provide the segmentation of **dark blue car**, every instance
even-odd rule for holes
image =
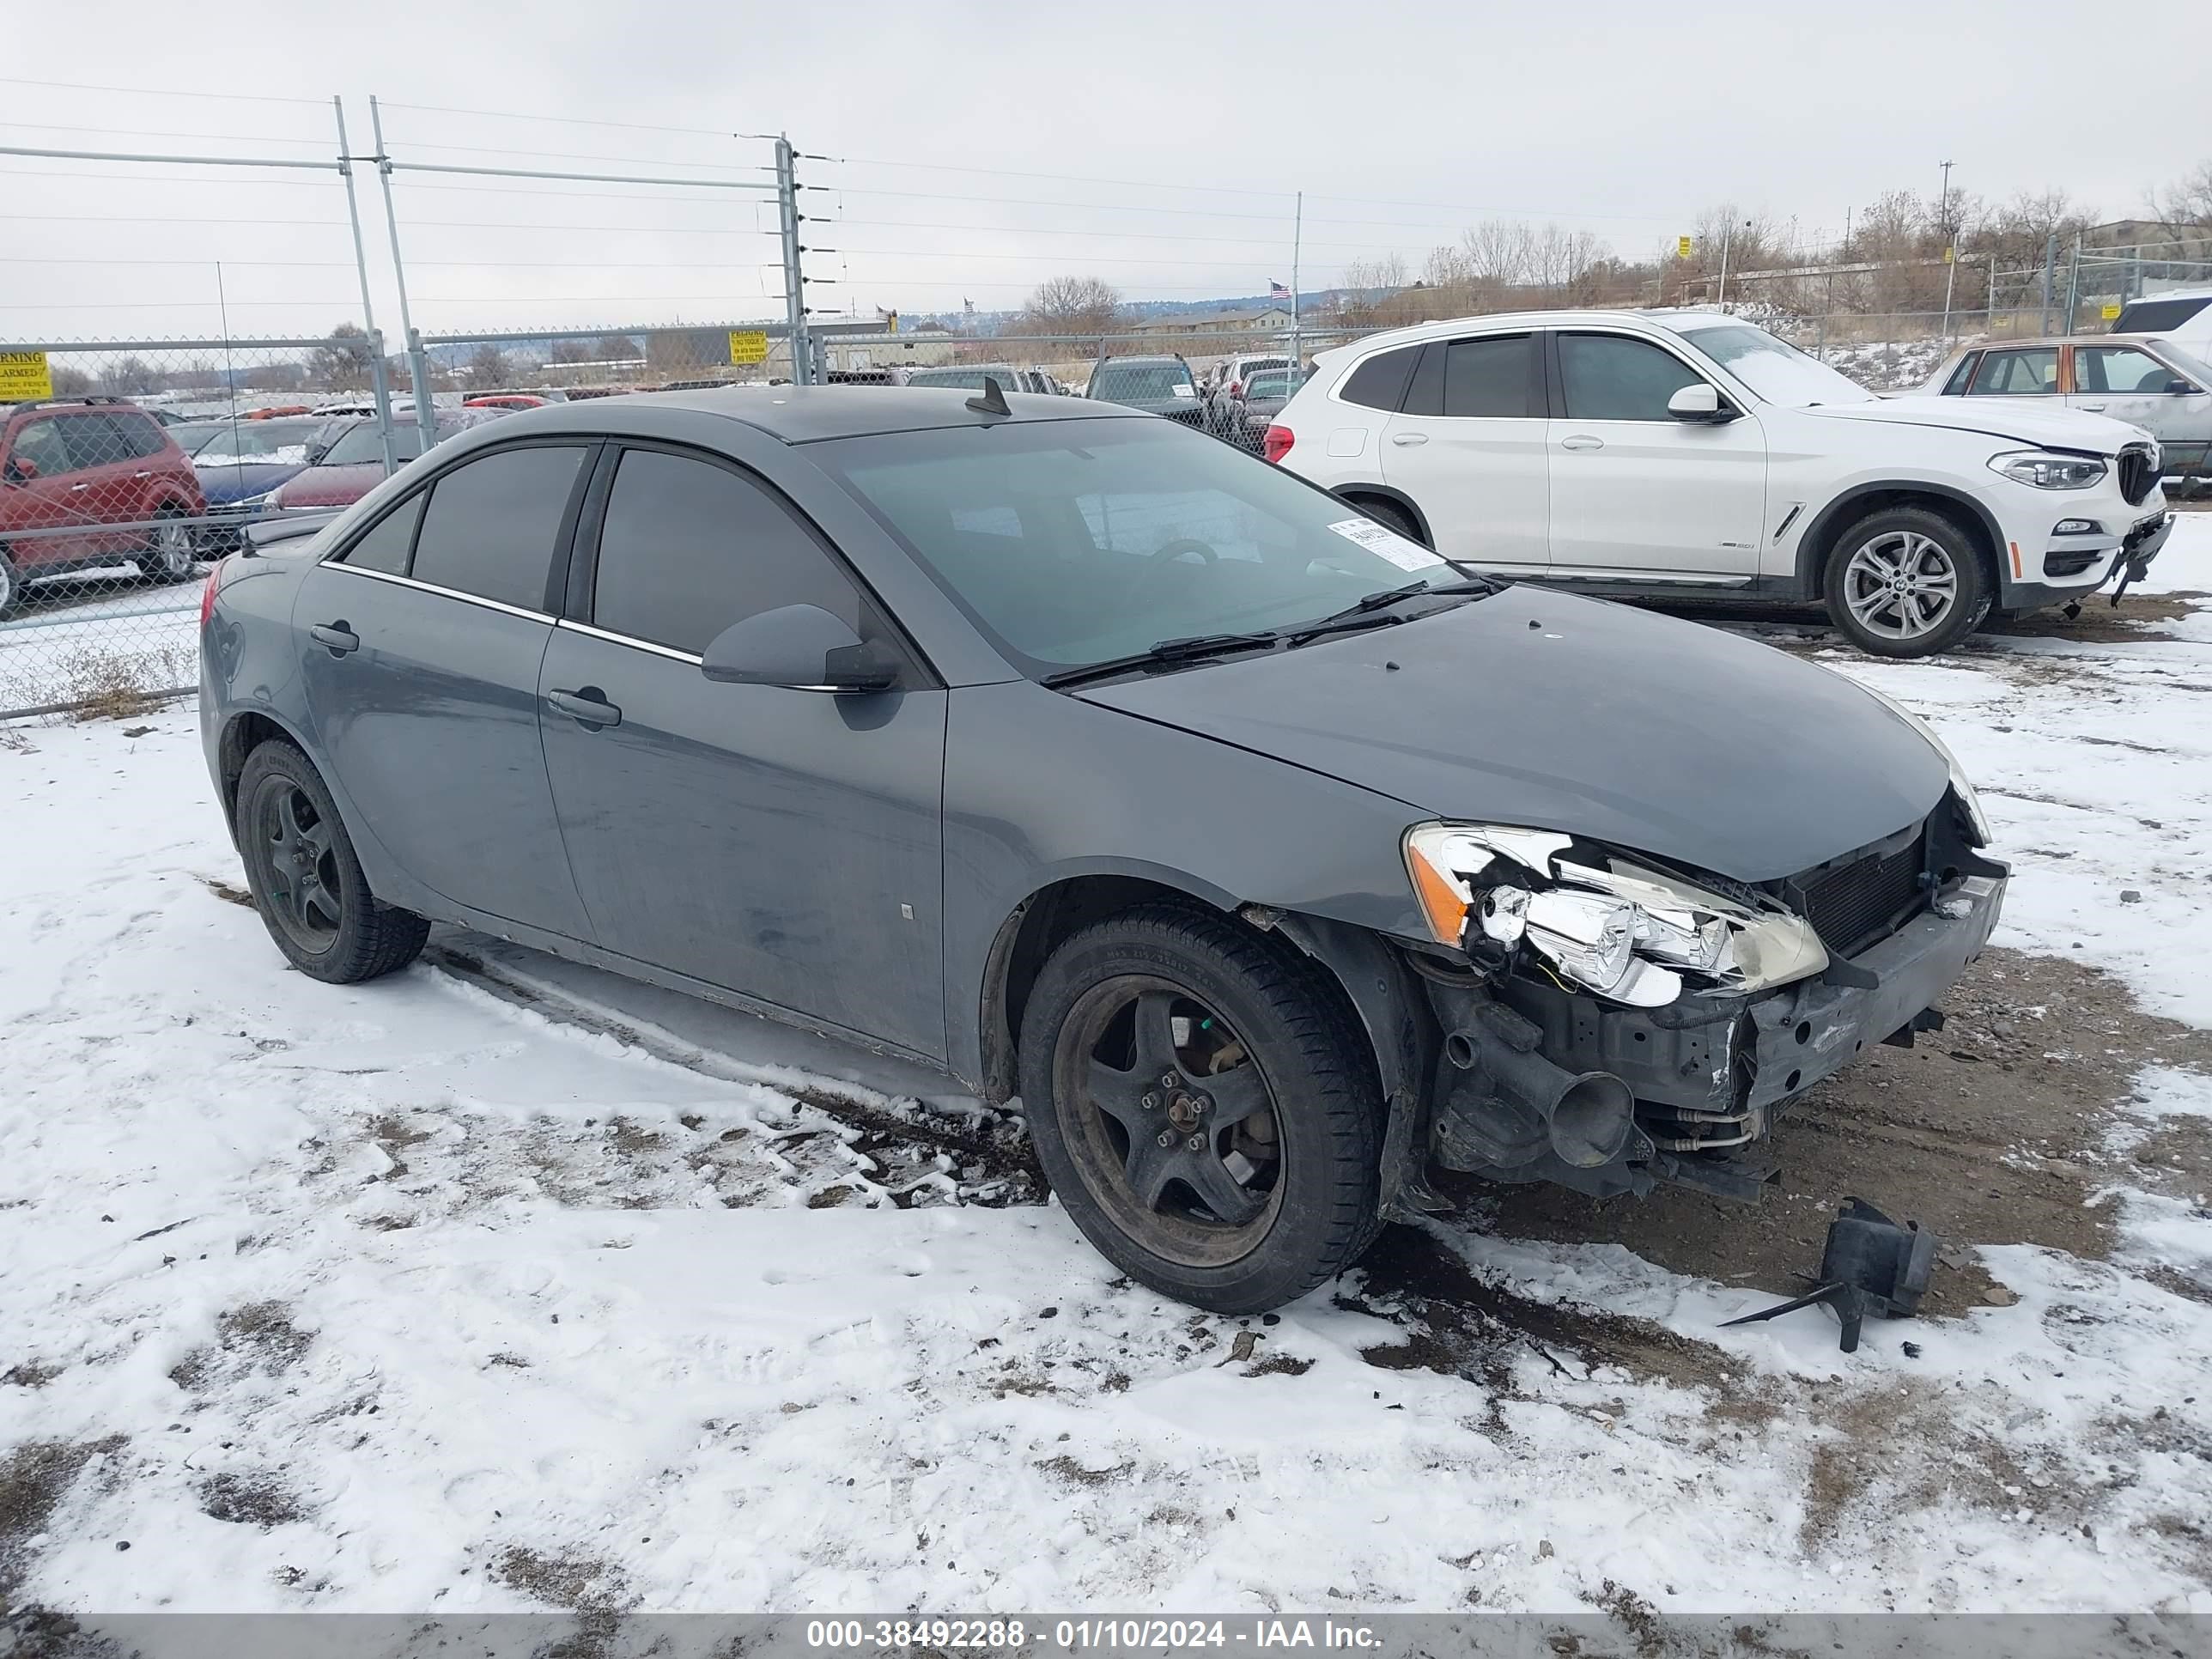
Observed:
[[[264,514],[270,495],[309,464],[308,445],[325,422],[319,417],[278,417],[227,422],[193,453],[193,462],[207,501],[209,522],[199,535],[204,552],[234,551],[242,544],[242,525]]]

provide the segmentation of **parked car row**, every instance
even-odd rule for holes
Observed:
[[[182,581],[192,576],[198,564],[191,524],[205,512],[205,494],[190,459],[164,426],[143,410],[115,397],[86,396],[22,403],[0,408],[0,616],[15,607],[28,580],[129,560],[155,581]]]
[[[1304,1293],[1354,1261],[1383,1223],[1441,1210],[1432,1167],[1614,1196],[1667,1184],[1750,1199],[1769,1173],[1748,1160],[1788,1103],[1881,1041],[1909,1042],[1996,925],[2007,883],[1969,781],[1917,720],[1842,676],[1726,631],[1479,574],[1479,565],[1550,579],[1550,549],[1621,564],[1641,522],[1658,557],[1705,582],[1717,563],[1800,572],[1809,546],[1933,580],[1924,549],[1946,555],[1952,590],[1908,589],[1932,628],[2011,590],[1979,576],[1978,514],[2040,552],[2060,512],[2130,522],[2157,477],[2133,429],[2087,415],[1985,411],[1972,432],[1934,399],[1917,412],[1856,400],[1741,328],[1582,315],[1435,325],[1328,354],[1270,430],[1273,467],[1205,436],[1188,367],[1170,357],[1100,364],[1088,400],[985,388],[743,387],[530,410],[461,432],[323,524],[276,520],[211,574],[202,606],[200,714],[210,771],[272,942],[303,975],[344,984],[404,967],[441,920],[896,1053],[1022,1110],[1058,1202],[1121,1272],[1203,1308],[1255,1313]]]

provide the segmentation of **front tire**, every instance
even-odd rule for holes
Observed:
[[[1061,943],[1039,973],[1024,1013],[1020,1044],[1021,1090],[1041,1164],[1065,1209],[1096,1249],[1128,1275],[1174,1298],[1223,1314],[1261,1313],[1293,1299],[1349,1267],[1376,1235],[1382,1105],[1372,1065],[1317,968],[1248,928],[1207,911],[1155,904],[1095,923]]]
[[[412,962],[426,941],[428,922],[416,915],[380,903],[372,894],[330,793],[302,751],[288,742],[271,740],[248,756],[238,787],[234,820],[250,891],[272,939],[295,968],[313,978],[334,984],[353,983],[392,973]]]
[[[1360,512],[1419,546],[1430,547],[1428,538],[1422,532],[1412,514],[1401,506],[1386,500],[1373,498],[1360,498],[1351,503]]]
[[[1990,575],[1974,537],[1950,518],[1922,507],[1900,507],[1875,511],[1849,526],[1838,538],[1828,559],[1823,582],[1826,607],[1832,624],[1861,651],[1897,659],[1924,657],[1950,649],[1980,624],[1990,610],[1993,596]]]
[[[22,598],[23,584],[21,574],[4,548],[0,548],[0,617],[5,617],[15,611]]]

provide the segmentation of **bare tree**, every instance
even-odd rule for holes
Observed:
[[[600,337],[592,346],[593,354],[600,362],[632,362],[645,359],[647,352],[638,341],[628,336],[607,335]]]
[[[488,343],[478,345],[466,361],[462,369],[463,384],[471,391],[490,391],[504,386],[508,376],[507,359],[495,346]]]
[[[2171,225],[2212,228],[2212,158],[2209,158],[2154,197],[2155,210],[2160,218]]]
[[[1030,296],[1019,319],[1024,331],[1045,334],[1092,335],[1110,331],[1121,316],[1121,297],[1118,290],[1100,277],[1068,275],[1054,277],[1038,285]]]
[[[370,385],[377,356],[368,336],[358,325],[343,321],[331,330],[331,345],[316,348],[309,354],[308,372],[310,378],[327,389],[360,389]]]
[[[52,367],[51,374],[53,393],[58,397],[82,396],[93,392],[95,385],[94,377],[82,370],[58,363]]]

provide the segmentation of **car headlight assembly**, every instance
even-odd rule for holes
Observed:
[[[1931,746],[1948,765],[1951,787],[1966,817],[1972,847],[1980,848],[1990,845],[1993,838],[1974,786],[1953,752],[1927,722],[1887,696],[1867,684],[1853,682],[1913,728]]]
[[[1828,954],[1811,924],[1775,902],[1749,902],[1710,890],[1680,877],[1641,866],[1632,856],[1559,834],[1504,826],[1431,822],[1408,830],[1403,845],[1409,876],[1431,933],[1438,943],[1492,957],[1526,950],[1558,982],[1634,1006],[1663,1006],[1691,990],[1742,994],[1808,977],[1827,966]]]
[[[2096,458],[2038,451],[2023,451],[1998,454],[1986,463],[1992,471],[2019,483],[2042,489],[2074,490],[2090,488],[2100,481],[2107,471],[2105,461]]]

